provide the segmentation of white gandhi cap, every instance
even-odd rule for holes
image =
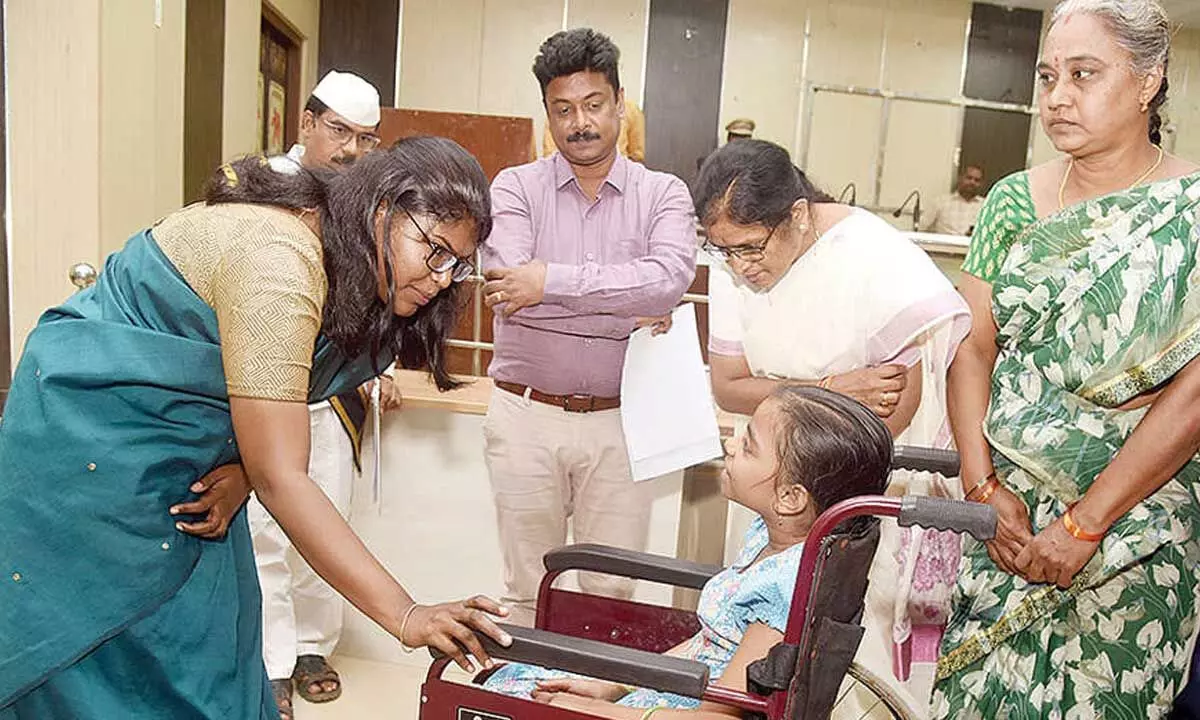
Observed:
[[[377,89],[360,77],[351,73],[331,71],[321,79],[311,94],[323,103],[331,110],[354,124],[374,128],[380,121],[380,98]]]

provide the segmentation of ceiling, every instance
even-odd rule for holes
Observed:
[[[1173,23],[1191,27],[1200,28],[1200,0],[1160,0],[1170,16]],[[994,3],[1045,10],[1051,9],[1058,4],[1058,0],[1016,0],[1012,2],[1002,2],[995,0],[988,0]]]

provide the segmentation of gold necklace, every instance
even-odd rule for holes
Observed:
[[[1157,159],[1151,167],[1142,175],[1130,185],[1128,189],[1131,189],[1139,185],[1147,179],[1158,169],[1162,162],[1165,154],[1162,146],[1159,146]],[[1074,166],[1074,158],[1072,157],[1060,185],[1058,196],[1059,208],[1061,210],[1065,209],[1065,192],[1067,184]]]

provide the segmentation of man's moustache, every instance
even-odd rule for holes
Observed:
[[[565,140],[570,143],[585,141],[593,141],[600,140],[601,136],[599,134],[592,132],[583,131],[569,135]]]

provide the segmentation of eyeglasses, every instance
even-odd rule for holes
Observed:
[[[345,146],[352,140],[357,139],[357,144],[364,152],[368,152],[378,147],[381,142],[381,138],[373,133],[356,133],[351,128],[322,116],[321,122],[329,132],[333,140],[340,145]]]
[[[450,250],[434,242],[421,227],[407,208],[403,208],[405,213],[421,235],[423,239],[430,247],[430,251],[425,260],[427,267],[435,273],[451,273],[451,280],[456,283],[464,281],[474,273],[475,269],[471,262],[456,255]]]
[[[718,246],[707,240],[701,248],[712,256],[722,259],[736,258],[745,262],[757,262],[763,259],[765,250],[775,231],[781,223],[776,223],[770,230],[767,236],[762,241],[755,243],[749,243],[733,246]]]

